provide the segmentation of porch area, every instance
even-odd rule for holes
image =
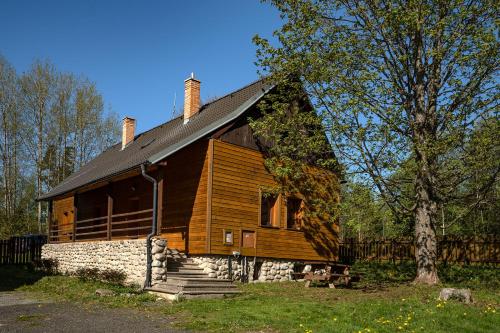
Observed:
[[[51,219],[49,234],[49,243],[60,243],[92,240],[96,241],[105,240],[136,239],[144,237],[151,232],[153,211],[152,206],[152,186],[139,175],[101,187],[54,202],[52,206]]]
[[[151,233],[153,213],[153,184],[144,177],[138,169],[100,184],[94,185],[62,198],[55,199],[49,203],[49,243],[58,243],[92,241],[101,241],[141,239]],[[157,181],[157,229],[155,233],[168,241],[169,247],[183,252],[200,253],[206,251],[207,185],[208,168],[207,157],[208,142],[204,141],[193,145],[175,154],[162,164],[149,167],[147,173]]]

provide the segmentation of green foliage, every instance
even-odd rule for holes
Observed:
[[[111,112],[105,112],[103,100],[94,83],[85,78],[58,71],[50,62],[36,60],[26,73],[18,74],[5,58],[0,55],[0,238],[6,238],[13,235],[42,232],[41,223],[45,218],[45,204],[40,210],[34,199],[51,189],[80,167],[116,141],[119,135],[119,125],[116,115]]]
[[[498,307],[498,295],[488,295],[488,290],[478,290],[473,292],[479,304],[471,306],[453,302],[442,303],[436,300],[440,288],[421,288],[409,285],[369,289],[354,290],[350,289],[304,288],[302,283],[280,283],[270,284],[265,283],[240,286],[246,292],[243,296],[220,300],[191,300],[177,304],[165,312],[182,311],[182,321],[179,326],[189,329],[216,332],[274,331],[279,332],[370,332],[420,331],[443,332],[456,331],[466,332],[491,331],[499,322],[499,317],[487,309]],[[484,321],[479,324],[470,322],[480,318]]]
[[[43,259],[37,260],[32,263],[34,269],[42,272],[47,275],[54,275],[59,273],[59,263],[57,259],[47,258],[49,259]]]
[[[83,281],[102,281],[107,283],[123,285],[126,278],[126,274],[122,271],[117,270],[107,269],[102,270],[97,268],[80,268],[76,271],[75,275]]]
[[[412,228],[410,221],[406,220],[400,221],[396,221],[391,211],[380,197],[369,187],[360,183],[348,182],[343,185],[340,215],[341,234],[343,238],[349,237],[353,237],[359,240],[376,237],[394,237],[408,234]]]
[[[445,207],[454,213],[449,225],[464,221],[470,212],[482,205],[486,196],[491,196],[500,172],[498,117],[498,99],[500,92],[497,78],[500,61],[498,1],[400,1],[268,0],[280,13],[284,25],[274,32],[275,43],[255,35],[258,63],[262,72],[278,85],[298,81],[311,100],[333,150],[353,181],[369,185],[384,202],[396,220],[413,222],[417,245],[419,282],[436,283],[436,230],[439,210]],[[287,132],[281,115],[277,115],[278,122],[266,121],[268,131]]]
[[[494,266],[490,267],[486,266],[464,266],[456,264],[451,265],[439,264],[439,269],[441,282],[446,285],[458,287],[477,289],[478,288],[487,288],[493,290],[500,288],[500,270]],[[352,267],[353,272],[362,274],[362,278],[359,286],[382,285],[391,285],[411,282],[415,277],[415,264],[411,261],[406,261],[395,263],[386,262],[358,261]]]
[[[500,270],[496,267],[467,266],[453,265],[442,265],[440,268],[440,276],[443,283],[457,285],[470,288],[476,288],[480,286],[486,287],[497,291],[500,287]]]
[[[299,84],[292,80],[285,84],[278,86],[259,103],[260,114],[248,121],[266,156],[265,163],[266,167],[273,175],[278,184],[275,188],[268,187],[262,188],[265,193],[273,194],[300,195],[305,203],[305,215],[311,217],[315,216],[334,224],[338,219],[338,206],[339,180],[340,172],[338,163],[331,151],[320,119],[315,112],[311,110],[309,102]]]
[[[423,151],[435,165],[433,169],[436,201],[446,203],[455,199],[450,192],[469,178],[476,165],[482,165],[484,178],[476,178],[475,186],[481,189],[495,178],[499,168],[498,161],[498,128],[486,132],[475,130],[485,123],[495,126],[498,87],[494,79],[498,64],[498,42],[496,14],[499,5],[495,2],[481,2],[468,6],[460,1],[451,3],[415,1],[408,3],[392,1],[378,5],[362,1],[331,1],[291,0],[287,1],[270,1],[280,12],[285,24],[273,34],[279,42],[277,46],[258,36],[253,39],[258,46],[258,63],[264,73],[269,73],[275,82],[288,84],[290,76],[299,80],[316,108],[331,144],[347,171],[370,181],[398,218],[410,213],[415,193],[397,191],[403,186],[413,186],[417,168],[416,159]],[[418,79],[425,85],[423,93],[429,100],[425,110],[429,121],[431,137],[423,143],[418,142],[415,135]],[[277,116],[276,123],[266,119],[267,130],[282,132],[287,130],[287,123]],[[414,166],[401,177],[394,176],[410,162]],[[292,148],[303,149],[294,140]],[[422,71],[423,78],[417,77],[417,69]],[[424,49],[420,49],[418,43],[423,43]]]
[[[436,300],[441,287],[418,287],[407,284],[380,288],[353,289],[305,288],[300,282],[248,284],[238,286],[245,292],[239,297],[221,299],[199,299],[176,303],[155,302],[155,297],[146,293],[138,293],[130,288],[64,276],[34,277],[18,267],[0,267],[0,280],[5,281],[8,276],[16,276],[16,280],[31,281],[28,285],[18,288],[25,292],[35,292],[57,300],[68,301],[90,305],[97,304],[110,307],[124,307],[140,310],[146,315],[157,313],[169,316],[173,324],[186,329],[213,332],[237,332],[260,331],[285,332],[353,332],[369,330],[373,332],[416,331],[446,332],[455,331],[465,332],[494,331],[500,324],[500,318],[497,313],[500,302],[496,289],[486,289],[480,284],[473,290],[474,304],[468,305],[456,302],[440,302]],[[106,288],[115,292],[115,296],[101,297],[95,296],[95,289]]]

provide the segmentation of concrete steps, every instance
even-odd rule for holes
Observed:
[[[241,293],[241,291],[235,286],[231,280],[227,280],[211,278],[189,258],[176,258],[176,260],[167,260],[167,281],[155,285],[155,286],[146,290],[161,297],[169,299],[177,299],[181,296],[188,299],[193,298],[222,298]]]

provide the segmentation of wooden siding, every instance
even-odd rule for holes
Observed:
[[[238,146],[249,148],[253,150],[258,150],[259,148],[257,142],[254,137],[253,132],[247,120],[248,115],[244,116],[246,117],[242,117],[235,122],[234,124],[218,137],[221,141],[234,144]]]
[[[188,146],[167,159],[165,168],[164,187],[164,199],[162,203],[163,214],[162,219],[161,235],[167,239],[169,248],[174,248],[194,254],[206,253],[207,208],[208,166],[209,168],[208,140],[202,140]]]
[[[217,254],[230,255],[234,251],[240,251],[244,255],[290,259],[313,260],[332,260],[337,259],[338,243],[336,226],[331,226],[317,219],[310,219],[303,222],[303,228],[299,231],[286,229],[286,202],[282,200],[280,225],[276,228],[259,226],[260,199],[259,199],[261,187],[275,184],[272,175],[265,169],[263,156],[260,152],[220,141],[214,139],[213,148],[213,175],[211,211],[210,253]],[[255,231],[255,249],[242,247],[242,235],[244,231]],[[230,245],[223,245],[223,229],[231,229],[234,233],[234,243]]]
[[[52,216],[53,220],[52,223],[51,232],[53,235],[48,236],[59,236],[56,241],[65,242],[72,240],[73,235],[74,213],[74,196],[68,197],[53,201]]]

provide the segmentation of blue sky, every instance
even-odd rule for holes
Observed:
[[[255,64],[255,47],[250,39],[256,34],[271,38],[272,32],[282,24],[275,8],[256,0],[171,1],[40,1],[2,0],[0,4],[0,52],[20,73],[26,71],[35,59],[49,59],[59,70],[84,75],[96,84],[108,107],[122,117],[126,115],[136,118],[140,132],[171,119],[174,93],[177,97],[177,110],[183,105],[183,81],[192,72],[202,81],[201,94],[203,99],[219,96],[238,88],[258,78]]]

